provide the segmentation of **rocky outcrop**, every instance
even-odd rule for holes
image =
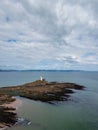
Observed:
[[[37,80],[37,81],[29,83],[27,83],[23,85],[16,86],[3,88],[0,89],[0,93],[4,93],[5,95],[5,93],[9,95],[16,96],[20,96],[28,98],[34,100],[39,100],[41,101],[50,103],[56,101],[61,101],[68,100],[68,99],[70,96],[70,94],[74,93],[74,89],[81,90],[85,89],[83,88],[85,87],[74,83],[63,83],[53,82],[49,82],[45,80]]]
[[[53,103],[55,102],[68,100],[72,93],[74,93],[74,89],[81,90],[85,89],[83,88],[85,87],[74,83],[63,83],[53,82],[49,82],[45,80],[37,80],[37,81],[29,83],[27,83],[23,85],[7,87],[0,88],[0,128],[7,126],[10,126],[16,123],[17,121],[17,116],[15,112],[15,108],[11,108],[3,106],[1,105],[15,101],[15,98],[11,97],[14,96],[19,96],[27,98],[34,100],[38,100],[49,103]]]

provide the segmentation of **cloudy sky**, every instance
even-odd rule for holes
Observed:
[[[71,69],[78,70],[98,70],[98,0],[2,0],[0,3],[0,69],[58,69],[62,69],[67,70]]]

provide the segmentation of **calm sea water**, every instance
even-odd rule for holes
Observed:
[[[46,71],[29,71],[27,72],[0,72],[0,87],[13,85],[24,84],[24,83],[34,81],[40,78],[40,76],[43,76],[46,80],[51,81],[68,82],[72,82],[80,84],[86,86],[85,90],[83,91],[74,91],[76,92],[69,97],[73,100],[71,101],[70,101],[59,103],[55,105],[47,104],[48,103],[43,103],[39,101],[34,101],[27,99],[21,98],[23,102],[22,106],[17,110],[18,116],[27,119],[31,121],[31,125],[25,125],[15,126],[7,130],[98,130],[98,72],[74,72]]]

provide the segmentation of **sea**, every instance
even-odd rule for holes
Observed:
[[[75,93],[71,94],[70,99],[70,100],[62,102],[56,102],[55,104],[51,104],[45,103],[39,101],[35,101],[24,98],[16,97],[22,100],[22,104],[17,110],[17,114],[20,119],[25,121],[25,123],[21,123],[17,125],[11,127],[6,130],[98,130],[98,72],[80,71],[10,71],[6,72],[0,72],[0,87],[13,86],[23,84],[28,82],[32,82],[36,80],[40,79],[40,75],[48,81],[66,82],[77,83],[77,84],[85,86],[85,90],[74,90]],[[28,121],[30,122],[26,122],[26,120]]]

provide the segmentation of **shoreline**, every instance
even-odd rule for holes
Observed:
[[[0,106],[2,108],[7,108],[8,109],[7,112],[18,114],[16,112],[18,108],[22,105],[22,100],[16,97],[12,97],[15,98],[15,101],[9,103],[5,103],[1,105]],[[6,126],[8,125],[4,123],[0,123],[0,130],[6,130],[8,127],[13,125],[13,124],[8,126]],[[10,115],[9,114],[9,116],[10,116]],[[17,121],[16,120],[16,122],[17,122]]]
[[[32,100],[45,102],[50,104],[54,104],[56,102],[64,101],[68,101],[72,93],[74,93],[74,90],[84,90],[85,87],[74,83],[62,82],[64,83],[54,82],[49,82],[44,79],[40,80],[39,80],[32,82],[21,85],[16,86],[4,87],[0,88],[0,116],[1,114],[0,121],[0,130],[2,130],[3,127],[8,126],[8,127],[14,125],[18,120],[17,114],[17,110],[22,104],[22,100],[16,97],[18,96],[30,99]]]
[[[15,108],[16,109],[15,112],[22,104],[22,100],[17,98],[18,97],[12,97],[15,98],[15,101],[9,103],[5,103],[1,105],[0,106],[11,108]]]

